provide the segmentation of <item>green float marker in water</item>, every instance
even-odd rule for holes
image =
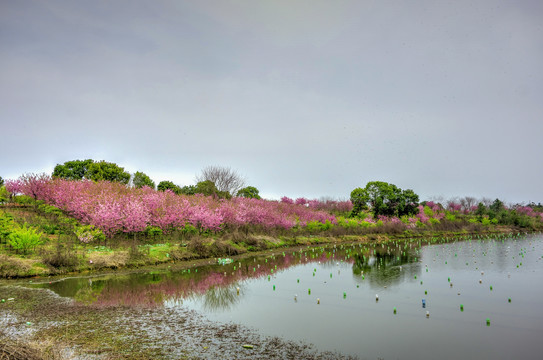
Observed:
[[[424,293],[425,293],[426,296],[427,294],[427,290],[426,289]]]
[[[273,290],[275,291],[275,287],[276,288],[274,284],[273,286]]]
[[[300,279],[297,279],[297,283],[301,282],[300,281]]]
[[[393,309],[393,313],[396,314],[397,312],[397,310],[395,306]]]
[[[508,298],[508,302],[511,303],[511,298]]]
[[[490,285],[490,289],[492,292],[493,288],[492,285]]]
[[[486,320],[486,325],[489,326],[490,326],[490,320],[488,317]]]
[[[464,311],[464,308],[463,304],[460,304],[460,310],[463,311]]]
[[[346,298],[346,292],[343,293],[343,298]]]
[[[309,296],[311,293],[311,289],[309,287],[308,292]]]

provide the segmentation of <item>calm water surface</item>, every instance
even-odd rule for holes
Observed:
[[[334,350],[368,359],[488,359],[543,358],[543,236],[532,236],[483,240],[475,239],[443,243],[436,239],[430,245],[418,242],[369,245],[347,245],[325,248],[305,248],[263,257],[248,258],[225,265],[207,266],[174,272],[170,271],[86,279],[68,279],[50,284],[33,285],[50,288],[60,295],[72,297],[79,301],[104,306],[111,305],[183,307],[193,309],[218,322],[233,322],[253,328],[262,334],[309,342],[322,350]]]

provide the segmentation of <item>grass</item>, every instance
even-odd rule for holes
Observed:
[[[463,219],[442,222],[429,226],[407,230],[396,224],[385,224],[381,226],[352,228],[335,226],[325,230],[299,229],[290,231],[278,230],[266,231],[262,229],[233,229],[217,234],[188,234],[181,232],[158,236],[136,235],[119,235],[114,238],[97,243],[85,244],[79,241],[64,223],[56,221],[54,215],[43,213],[33,206],[4,206],[0,210],[12,216],[18,224],[27,223],[40,230],[51,232],[43,236],[44,242],[28,255],[18,254],[5,243],[0,243],[0,277],[7,278],[54,275],[78,272],[98,271],[108,269],[132,268],[206,258],[229,257],[251,252],[304,245],[312,245],[351,241],[371,242],[388,239],[446,237],[470,234],[483,234],[513,232],[518,230],[505,226],[486,226],[479,223],[471,223]]]

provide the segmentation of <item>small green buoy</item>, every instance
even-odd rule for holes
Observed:
[[[490,326],[490,320],[488,317],[486,320],[486,325],[489,326]]]
[[[464,308],[463,304],[460,304],[460,310],[463,311],[464,311]]]
[[[393,313],[396,314],[397,312],[397,310],[395,306],[393,309]]]

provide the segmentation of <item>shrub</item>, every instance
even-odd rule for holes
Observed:
[[[25,224],[22,228],[17,229],[8,236],[9,240],[8,241],[9,245],[13,247],[17,252],[22,251],[22,253],[26,255],[29,250],[33,250],[37,246],[43,244],[42,237],[42,233],[38,233],[34,228],[29,227]]]
[[[51,267],[56,268],[73,268],[80,262],[77,256],[74,252],[69,250],[61,241],[58,241],[55,250],[44,251],[40,254],[42,259],[43,263]]]
[[[446,220],[449,221],[454,221],[456,220],[456,216],[454,214],[447,212],[445,216]]]
[[[163,233],[162,229],[158,227],[152,226],[148,226],[146,230],[147,235],[153,237],[157,236],[161,236]]]
[[[1,185],[3,186],[0,186],[0,203],[3,203],[8,201],[9,199],[9,195],[10,195],[5,186]]]
[[[101,230],[91,225],[84,225],[75,227],[74,232],[77,237],[80,241],[84,243],[88,243],[97,240],[105,240],[105,236]]]

